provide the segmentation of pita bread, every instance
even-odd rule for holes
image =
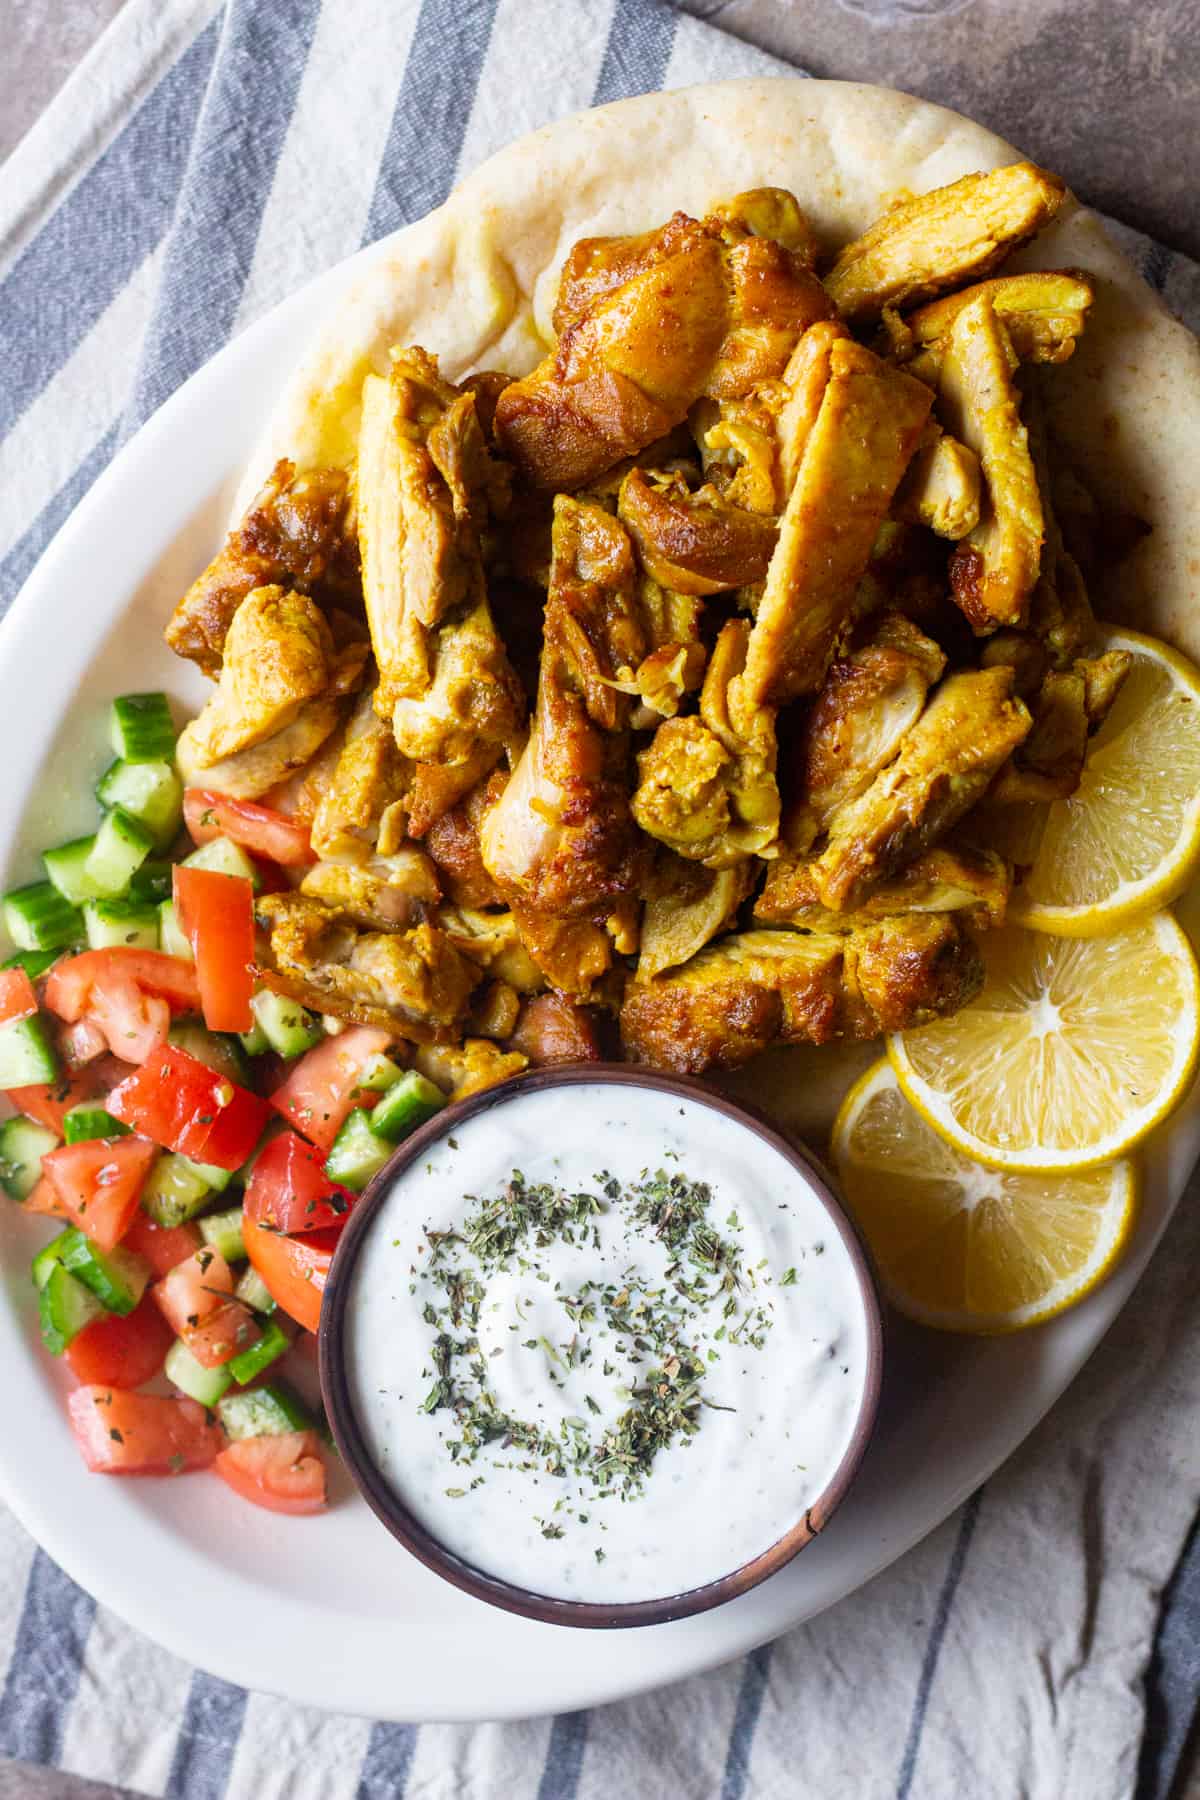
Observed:
[[[391,345],[418,343],[437,354],[450,380],[485,366],[524,375],[552,343],[550,320],[561,261],[581,236],[645,231],[679,209],[701,217],[715,202],[756,185],[784,186],[796,194],[828,255],[864,230],[888,205],[978,171],[1020,160],[1023,153],[965,117],[898,92],[850,83],[784,79],[731,82],[639,97],[563,120],[502,150],[461,183],[441,208],[354,261],[342,299],[282,396],[237,496],[237,517],[277,458],[286,454],[302,467],[353,462],[363,377],[384,370]],[[1200,512],[1192,463],[1200,446],[1200,347],[1114,246],[1096,216],[1070,197],[1052,226],[1005,268],[1077,267],[1095,277],[1096,299],[1076,355],[1042,382],[1051,429],[1104,509],[1142,517],[1151,532],[1091,596],[1098,613],[1160,635],[1200,661]],[[731,1082],[809,1137],[820,1137],[850,1076],[869,1059],[861,1052],[772,1052]]]

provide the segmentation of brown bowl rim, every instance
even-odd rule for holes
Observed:
[[[818,1158],[757,1109],[701,1081],[619,1063],[596,1062],[549,1066],[529,1071],[449,1105],[401,1143],[355,1205],[335,1251],[323,1295],[318,1336],[320,1385],[334,1440],[356,1486],[388,1532],[428,1568],[470,1596],[537,1622],[604,1629],[663,1624],[695,1615],[740,1596],[783,1568],[824,1528],[855,1478],[876,1424],[882,1385],[883,1314],[871,1261],[858,1232]],[[649,1600],[606,1603],[569,1600],[544,1594],[490,1574],[449,1550],[394,1493],[367,1450],[353,1407],[341,1346],[355,1266],[373,1219],[392,1181],[464,1120],[533,1092],[582,1084],[621,1085],[663,1092],[700,1103],[764,1139],[805,1176],[821,1201],[850,1259],[866,1315],[867,1363],[859,1409],[849,1443],[828,1485],[794,1525],[755,1557],[721,1577],[678,1594]]]

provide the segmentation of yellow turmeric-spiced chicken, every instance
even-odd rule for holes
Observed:
[[[803,195],[760,189],[628,237],[585,239],[566,255],[544,360],[518,379],[490,369],[450,382],[426,347],[400,344],[364,382],[357,459],[350,468],[276,468],[244,518],[177,607],[166,638],[217,682],[210,701],[179,742],[180,766],[191,783],[271,805],[309,828],[313,862],[257,902],[258,962],[264,982],[334,1018],[385,1027],[424,1072],[461,1095],[539,1062],[617,1055],[689,1073],[733,1068],[772,1044],[862,1039],[955,1011],[981,986],[978,934],[1002,923],[1014,872],[986,838],[997,808],[1069,795],[1129,665],[1123,653],[1099,654],[1078,546],[1090,496],[1046,436],[1039,391],[1085,331],[1093,287],[1070,269],[1004,273],[1004,259],[1052,219],[1066,192],[1054,175],[1017,163],[900,204],[831,256],[804,215]]]

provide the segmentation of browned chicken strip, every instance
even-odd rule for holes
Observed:
[[[680,212],[658,231],[632,239],[584,240],[574,247],[565,265],[555,315],[559,346],[532,374],[512,384],[499,398],[496,415],[497,440],[526,480],[538,487],[573,492],[672,429],[702,395],[732,398],[781,373],[800,331],[831,310],[824,291],[799,256],[769,239],[740,234],[716,219],[699,222]]]
[[[766,573],[777,536],[776,519],[730,505],[710,486],[693,493],[681,474],[652,475],[635,468],[623,479],[617,512],[633,540],[643,567],[662,586],[686,595],[705,596],[759,581]]]
[[[942,346],[959,312],[985,290],[1007,330],[1015,352],[1022,362],[1059,363],[1069,360],[1085,327],[1094,292],[1090,279],[1080,271],[1056,270],[1004,276],[962,289],[918,309],[903,322],[911,335],[913,351]]]
[[[958,546],[951,561],[950,574],[955,599],[976,631],[984,634],[999,625],[1022,626],[1039,572],[1044,526],[1042,503],[1015,381],[1016,358],[1006,332],[986,291],[957,314],[949,336],[939,378],[939,406],[947,427],[979,457],[985,482],[980,522]]]
[[[775,706],[820,687],[838,635],[848,619],[874,540],[929,415],[933,397],[926,386],[888,365],[852,340],[837,340],[830,349],[830,375],[782,520],[750,642],[741,689],[741,702],[750,707]]]
[[[322,605],[360,610],[362,602],[358,549],[345,471],[321,468],[298,476],[292,462],[281,460],[226,543],[179,603],[164,635],[177,655],[194,660],[205,673],[215,677],[220,671],[228,628],[243,599],[256,588],[276,585],[311,595]]]
[[[895,495],[893,512],[896,519],[924,525],[946,539],[959,540],[969,535],[980,522],[981,476],[979,459],[973,450],[933,425],[927,440],[917,451]]]
[[[877,317],[884,306],[903,308],[990,273],[1008,255],[1027,242],[1055,216],[1067,192],[1059,177],[1026,162],[971,175],[890,209],[860,237],[843,248],[825,279],[826,288],[843,318],[859,323]]]
[[[665,970],[686,963],[715,938],[732,926],[740,907],[751,891],[759,867],[749,856],[726,868],[710,869],[663,849],[659,853],[649,882],[641,928],[638,979],[644,982]]]
[[[754,906],[755,924],[828,932],[855,930],[868,922],[899,914],[961,912],[976,930],[1003,925],[1011,886],[1011,869],[999,854],[961,844],[943,844],[919,856],[891,878],[879,884],[858,909],[852,912],[834,912],[822,905],[810,858],[785,856],[770,865],[766,881]]]
[[[861,908],[876,886],[934,844],[980,798],[994,775],[1029,733],[1032,719],[1023,702],[1012,697],[1012,670],[1002,667],[953,674],[937,689],[918,722],[905,737],[898,756],[859,797],[833,813],[826,846],[812,867],[820,902],[834,912]]]
[[[983,965],[974,943],[954,915],[916,915],[884,920],[844,936],[773,931],[750,931],[710,946],[680,969],[628,987],[621,1013],[621,1034],[628,1054],[635,1060],[688,1075],[737,1067],[770,1045],[867,1039],[959,1010],[982,987]]]
[[[882,616],[869,641],[832,666],[803,726],[796,759],[798,793],[785,821],[784,836],[792,849],[807,851],[824,830],[834,811],[856,797],[896,754],[923,710],[929,688],[941,678],[947,661],[939,646],[902,615],[889,613]]]
[[[989,798],[999,803],[1046,802],[1071,796],[1079,785],[1087,752],[1087,739],[1108,713],[1133,664],[1130,652],[1115,650],[1094,659],[1079,659],[1070,670],[1049,670],[1035,695],[1029,700],[1033,723],[1030,734],[995,780]]]
[[[553,556],[536,711],[529,740],[501,797],[485,817],[480,836],[483,863],[502,893],[529,909],[562,918],[603,918],[617,898],[635,890],[643,858],[628,803],[630,699],[615,686],[623,671],[638,666],[645,644],[634,559],[624,527],[599,505],[560,495],[555,504]]]

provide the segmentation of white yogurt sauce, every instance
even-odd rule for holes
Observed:
[[[443,1545],[485,1572],[555,1598],[610,1603],[670,1596],[726,1575],[790,1530],[827,1485],[848,1446],[859,1410],[868,1364],[868,1321],[850,1257],[807,1179],[769,1144],[701,1103],[648,1089],[582,1084],[522,1095],[468,1119],[397,1180],[380,1205],[358,1257],[346,1319],[347,1369],[355,1412],[372,1456],[399,1496]],[[604,1294],[620,1300],[619,1316],[665,1324],[702,1364],[695,1432],[674,1435],[634,1486],[597,1483],[596,1451],[635,1405],[635,1389],[666,1359],[615,1327]],[[481,1264],[460,1241],[432,1247],[426,1233],[458,1230],[506,1188],[517,1170],[526,1184],[600,1196],[601,1211],[541,1247],[528,1235],[499,1266]],[[464,1435],[453,1407],[422,1408],[445,1394],[432,1351],[443,1328],[457,1342],[478,1342],[449,1363],[460,1396],[477,1390],[469,1366],[484,1372],[494,1409],[566,1445],[567,1473],[547,1473],[545,1457],[495,1439],[465,1461],[448,1447]],[[712,1191],[702,1222],[720,1237],[739,1274],[732,1288],[630,1216],[629,1191],[660,1170]],[[456,1270],[478,1280],[477,1306],[450,1326],[445,1272]],[[601,1172],[622,1188],[617,1200],[602,1195]]]

